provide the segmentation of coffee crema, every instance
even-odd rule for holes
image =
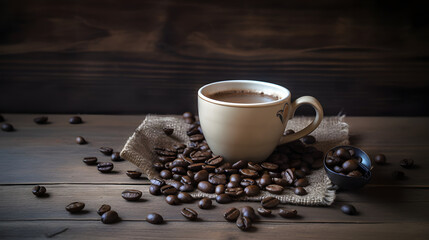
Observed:
[[[220,101],[234,103],[265,103],[275,101],[280,99],[278,96],[266,94],[263,92],[259,92],[243,90],[231,90],[227,91],[223,91],[214,93],[215,94],[208,95],[209,98]]]

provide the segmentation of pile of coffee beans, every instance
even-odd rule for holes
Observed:
[[[332,170],[342,175],[346,175],[352,177],[360,177],[364,174],[360,168],[359,163],[363,160],[359,157],[355,155],[353,149],[338,148],[335,152],[329,152],[326,161],[326,165]]]

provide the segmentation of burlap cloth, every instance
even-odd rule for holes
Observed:
[[[158,173],[152,166],[153,161],[156,161],[157,157],[153,150],[155,146],[161,146],[170,147],[175,143],[183,143],[188,144],[189,142],[186,132],[189,127],[184,121],[181,116],[173,115],[148,115],[127,141],[121,152],[121,157],[138,166],[149,179],[159,175]],[[282,195],[275,195],[262,190],[260,196],[250,197],[243,197],[239,200],[246,201],[259,201],[267,196],[273,196],[278,198],[282,203],[286,203],[311,206],[327,206],[333,203],[335,196],[335,192],[332,188],[331,182],[325,174],[325,170],[322,168],[314,171],[307,177],[309,181],[310,185],[305,188],[309,194],[302,196],[295,195],[290,189],[286,189]],[[347,124],[343,121],[343,117],[325,117],[317,129],[312,134],[318,141],[313,145],[320,150],[325,152],[335,146],[348,144],[348,134],[349,128]],[[300,130],[309,124],[312,118],[304,117],[296,117],[288,121],[287,129]],[[196,189],[196,190],[190,193],[195,198],[208,197],[214,199],[217,195],[204,193]],[[174,128],[174,133],[170,136],[166,136],[162,129],[165,127]]]

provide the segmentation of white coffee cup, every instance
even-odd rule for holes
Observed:
[[[221,155],[229,162],[235,162],[239,160],[244,160],[256,162],[264,161],[273,151],[277,145],[293,141],[301,138],[309,134],[316,129],[322,120],[323,116],[323,109],[318,100],[310,96],[303,96],[291,103],[291,95],[288,89],[278,85],[266,82],[250,80],[227,80],[208,84],[200,88],[198,92],[198,111],[201,127],[208,145],[215,155]],[[220,101],[210,98],[213,94],[226,91],[236,91],[234,90],[262,93],[278,97],[278,100],[260,103],[237,103]],[[314,120],[305,128],[293,134],[283,136],[288,120],[293,117],[296,109],[303,104],[310,104],[315,110],[316,114]]]

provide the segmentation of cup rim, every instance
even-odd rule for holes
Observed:
[[[290,91],[286,88],[282,86],[273,83],[255,80],[222,80],[224,81],[219,81],[210,83],[203,86],[198,90],[198,97],[205,101],[213,103],[219,105],[235,107],[263,107],[276,105],[286,100],[291,96]],[[221,101],[210,98],[204,95],[202,92],[205,88],[215,85],[226,83],[231,83],[229,82],[246,83],[254,83],[268,86],[279,89],[280,90],[286,93],[283,97],[277,100],[269,102],[259,103],[237,103]]]

